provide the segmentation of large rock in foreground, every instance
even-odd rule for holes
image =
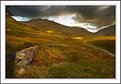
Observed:
[[[35,51],[37,48],[37,46],[35,46],[33,47],[27,48],[17,52],[16,54],[15,65],[15,74],[16,76],[23,75],[25,74],[26,70],[26,66],[28,66],[31,62],[34,56]]]
[[[58,46],[63,47],[67,47],[64,45],[38,45],[40,46],[36,46],[28,48],[22,50],[17,52],[16,54],[15,63],[15,76],[18,77],[25,77],[27,76],[28,78],[28,74],[30,74],[29,72],[33,73],[32,74],[36,72],[36,70],[33,71],[35,72],[31,71],[33,72],[29,71],[35,67],[41,67],[42,69],[43,65],[45,67],[50,66],[54,64],[54,65],[62,63],[64,60],[64,56],[63,58],[61,51],[59,50],[55,50],[57,49],[52,48],[52,46],[55,47],[53,46],[57,47],[56,46],[60,47]],[[40,72],[42,71],[38,68],[36,69],[39,69],[39,73]]]

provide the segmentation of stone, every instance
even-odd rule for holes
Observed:
[[[17,75],[21,76],[25,74],[25,72],[26,72],[24,68],[22,68],[17,71]]]
[[[33,58],[35,50],[37,49],[37,46],[32,47],[28,48],[27,48],[17,52],[16,54],[15,65],[15,70],[16,76],[20,76],[25,74],[26,70],[26,67],[29,66],[29,65],[31,62]]]
[[[16,58],[17,59],[23,59],[25,57],[25,53],[17,53]]]

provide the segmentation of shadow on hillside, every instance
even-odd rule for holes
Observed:
[[[7,79],[8,78],[14,78],[14,66],[16,53],[14,52],[10,52],[8,53],[7,51],[6,56],[6,75],[5,73]]]

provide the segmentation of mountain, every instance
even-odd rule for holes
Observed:
[[[96,36],[112,36],[113,35],[114,37],[115,33],[115,25],[114,25],[107,27],[99,31],[94,34]]]
[[[93,34],[94,33],[89,32],[86,30],[82,28],[74,27],[68,27],[55,22],[44,19],[33,19],[29,21],[23,22],[19,22],[13,19],[10,15],[6,15],[6,25],[7,23],[6,28],[7,26],[6,30],[7,46],[8,50],[14,50],[12,51],[17,50],[15,51],[20,50],[27,47],[34,46],[39,44],[48,43],[58,43],[67,42],[64,40],[69,40],[71,41],[73,39],[80,39],[82,37],[86,37],[90,38],[90,36],[96,37],[97,36],[108,36],[112,35],[115,36],[115,25],[108,27],[97,32]],[[17,47],[18,45],[19,47],[19,48]]]
[[[32,20],[25,22],[24,23],[29,25],[33,27],[35,27],[40,30],[45,31],[51,30],[59,33],[62,35],[65,34],[63,35],[72,36],[81,36],[79,35],[84,36],[88,36],[92,34],[93,33],[89,32],[86,30],[82,28],[75,27],[71,27],[65,26],[61,24],[51,21],[50,21],[46,19],[32,19]]]
[[[19,78],[107,78],[114,78],[115,74],[115,70],[114,72],[115,66],[114,66],[115,61],[114,57],[110,56],[109,54],[90,46],[89,46],[88,42],[93,38],[96,38],[96,36],[92,36],[92,33],[91,33],[86,30],[82,28],[74,27],[69,27],[47,20],[39,19],[35,19],[25,22],[19,22],[10,17],[12,16],[10,15],[6,15],[6,76],[7,78],[11,78],[15,77]],[[102,42],[97,42],[99,43],[105,47],[109,49],[113,49],[108,47],[111,45],[108,45],[110,41],[106,44],[103,40],[103,44]],[[108,31],[106,32],[103,30],[106,35]]]

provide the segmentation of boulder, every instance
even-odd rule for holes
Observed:
[[[37,46],[35,46],[33,47],[27,48],[20,51],[16,52],[15,65],[15,76],[20,77],[24,74],[26,73],[26,67],[29,66],[29,65],[31,62],[34,56],[35,51],[37,48]]]

